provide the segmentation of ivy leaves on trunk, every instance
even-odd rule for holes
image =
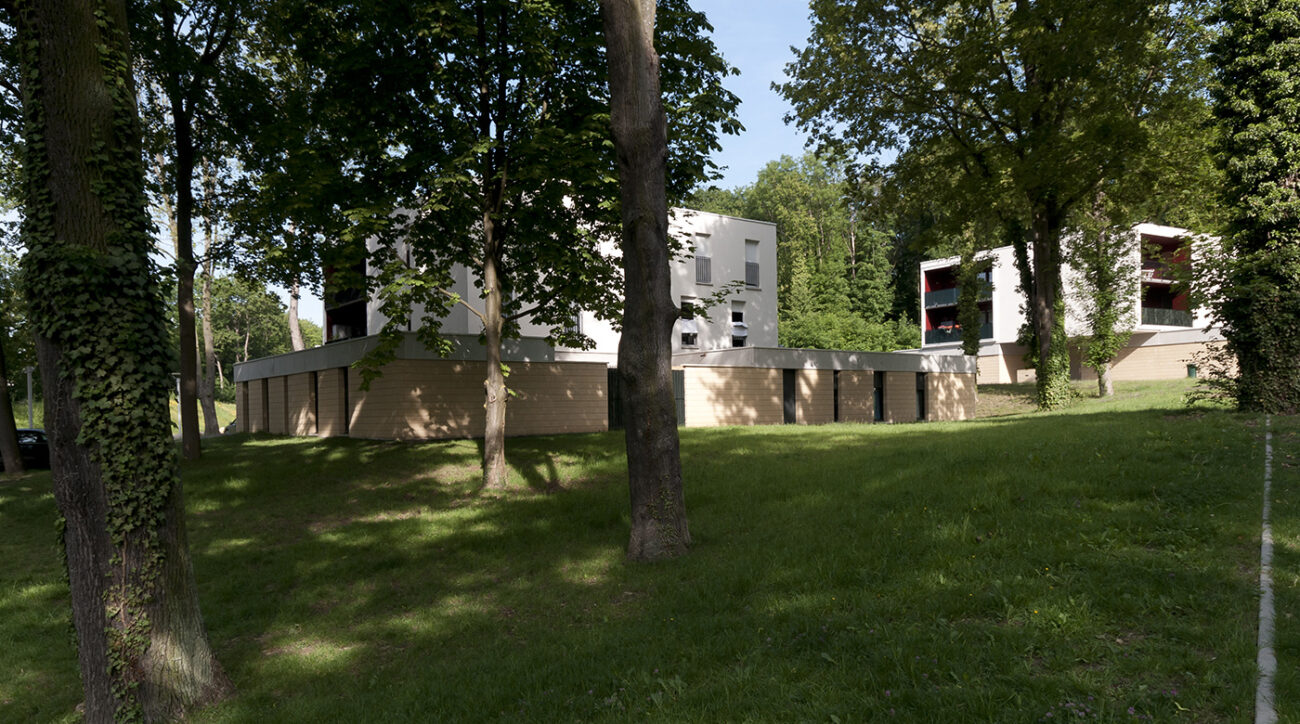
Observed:
[[[231,685],[211,652],[201,617],[185,533],[184,508],[166,409],[169,381],[162,363],[169,351],[145,205],[144,178],[128,42],[125,3],[120,0],[53,0],[15,3],[22,59],[25,125],[22,238],[25,248],[22,283],[36,337],[44,388],[54,494],[61,516],[87,721],[171,720],[227,694]]]

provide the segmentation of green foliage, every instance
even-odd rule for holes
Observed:
[[[261,283],[248,281],[237,276],[217,276],[212,281],[214,346],[224,375],[231,376],[235,364],[246,360],[286,353],[292,351],[285,307],[277,295],[267,290]],[[307,346],[320,346],[321,329],[308,320],[300,320]]]
[[[1134,327],[1134,301],[1137,297],[1139,282],[1135,263],[1140,254],[1133,232],[1127,225],[1114,223],[1115,217],[1108,212],[1102,199],[1090,214],[1081,216],[1066,244],[1066,260],[1078,273],[1076,280],[1078,292],[1077,305],[1083,312],[1090,333],[1082,340],[1084,359],[1087,365],[1096,371],[1100,380],[1105,370],[1129,341]]]
[[[1214,311],[1240,370],[1234,389],[1241,408],[1292,414],[1300,410],[1300,337],[1294,332],[1300,325],[1300,175],[1300,106],[1296,102],[1300,71],[1300,5],[1294,0],[1226,0],[1218,12],[1224,30],[1213,51],[1219,79],[1215,91],[1216,113],[1222,125],[1220,158],[1226,179],[1225,204],[1229,210],[1227,237],[1229,257],[1220,281]]]
[[[151,624],[145,611],[157,588],[162,556],[158,532],[164,526],[166,502],[178,480],[165,407],[170,380],[161,362],[169,353],[156,271],[149,257],[152,245],[145,208],[144,182],[125,28],[114,27],[108,12],[100,6],[95,13],[99,33],[98,60],[112,108],[112,136],[99,140],[87,162],[89,178],[109,229],[102,238],[80,243],[56,234],[49,140],[42,135],[48,111],[39,101],[44,80],[37,71],[41,49],[33,36],[20,39],[25,90],[24,205],[22,239],[26,248],[20,281],[31,329],[60,350],[60,374],[71,383],[81,422],[77,442],[100,472],[107,505],[107,533],[123,572],[112,576],[103,605],[115,622],[109,632],[110,678],[122,721],[141,717],[137,693]],[[31,27],[30,8],[22,6],[20,26]]]
[[[777,87],[795,109],[789,116],[819,144],[857,163],[897,150],[897,157],[881,172],[886,200],[903,215],[927,219],[936,237],[956,238],[972,222],[1028,232],[1036,261],[1034,283],[1028,286],[1031,322],[1041,335],[1058,326],[1050,316],[1057,307],[1053,294],[1060,288],[1062,231],[1073,210],[1107,182],[1134,172],[1157,138],[1149,126],[1177,118],[1196,98],[1206,31],[1200,22],[1201,4],[1126,0],[981,3],[913,0],[891,3],[845,3],[834,0],[813,0],[810,42],[786,69],[791,80]],[[1053,331],[1037,373],[1045,390],[1059,390],[1058,334]],[[1058,395],[1041,400],[1049,407]]]

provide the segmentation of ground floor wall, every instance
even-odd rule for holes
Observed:
[[[1221,342],[1197,342],[1174,344],[1146,344],[1127,346],[1120,351],[1112,365],[1112,380],[1120,381],[1154,380],[1183,378],[1189,375],[1188,365],[1195,365],[1197,356],[1222,344]],[[1035,370],[1025,362],[1023,348],[1006,344],[1000,353],[979,356],[978,361],[978,381],[983,384],[1002,384],[1033,381],[1037,378]],[[1080,347],[1072,346],[1070,350],[1070,362],[1071,378],[1075,380],[1097,380],[1096,372],[1086,365]]]
[[[410,440],[482,437],[484,430],[484,362],[399,359],[384,367],[383,374],[362,390],[362,376],[347,366],[238,382],[239,428],[241,432]],[[822,424],[834,422],[913,422],[919,420],[963,420],[975,415],[975,375],[967,373],[703,366],[686,366],[674,374],[680,375],[682,424],[693,427],[777,424]],[[507,433],[514,436],[601,431],[609,429],[609,374],[604,364],[569,362],[512,362],[508,384],[513,393],[507,407]]]
[[[1112,364],[1111,377],[1113,381],[1176,379],[1192,376],[1193,372],[1188,366],[1196,367],[1200,356],[1208,352],[1222,347],[1222,342],[1128,347],[1121,350]],[[1083,361],[1079,352],[1075,350],[1072,355],[1072,369],[1075,379],[1096,381],[1097,373]]]
[[[380,439],[436,439],[480,437],[484,434],[484,363],[443,360],[398,360],[382,368],[384,373],[363,390],[361,374],[347,368],[329,369],[240,383],[239,396],[247,395],[247,412],[240,416],[239,431],[296,435],[345,436]],[[508,381],[512,394],[507,405],[507,434],[526,435],[602,431],[607,429],[606,366],[592,363],[513,363]]]
[[[729,367],[688,367],[684,368],[685,425],[693,427],[790,423],[801,424],[821,424],[833,422],[914,422],[919,420],[918,412],[924,406],[926,420],[963,420],[974,416],[976,401],[975,375],[940,372],[925,373],[863,370],[824,370]]]

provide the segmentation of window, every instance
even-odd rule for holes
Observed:
[[[695,318],[695,300],[683,298],[681,302],[680,310],[680,343],[682,347],[698,347],[698,324]]]
[[[745,240],[745,286],[751,288],[756,288],[760,286],[760,272],[758,252],[758,241],[752,240]]]
[[[880,371],[873,371],[873,390],[874,406],[873,419],[877,422],[884,422],[884,372]]]
[[[731,320],[732,322],[732,347],[742,347],[746,346],[748,333],[748,327],[745,321],[744,301],[732,302]]]
[[[917,372],[916,377],[917,418],[917,419],[924,422],[927,418],[926,413],[926,386],[927,376],[925,372]]]
[[[696,280],[696,284],[711,284],[711,260],[708,235],[698,233],[695,244]]]

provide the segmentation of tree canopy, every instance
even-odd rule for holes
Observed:
[[[1214,48],[1218,79],[1215,91],[1216,113],[1223,126],[1219,156],[1226,178],[1224,197],[1229,216],[1227,239],[1229,255],[1216,299],[1216,313],[1240,371],[1235,390],[1238,403],[1246,409],[1291,413],[1300,410],[1300,339],[1294,331],[1300,322],[1300,104],[1296,102],[1300,71],[1300,4],[1293,0],[1225,0],[1219,12],[1224,32]]]
[[[808,44],[787,68],[791,80],[778,88],[795,108],[789,119],[811,134],[815,142],[863,164],[883,164],[897,197],[928,206],[939,227],[953,234],[982,216],[1028,248],[1018,257],[1033,266],[1026,271],[1040,405],[1050,407],[1064,402],[1068,375],[1061,294],[1062,231],[1078,204],[1089,202],[1098,185],[1126,174],[1151,147],[1152,134],[1145,123],[1185,104],[1197,88],[1187,77],[1204,47],[1199,4],[1120,0],[1006,0],[990,3],[913,0],[884,4],[813,0],[814,27]]]

